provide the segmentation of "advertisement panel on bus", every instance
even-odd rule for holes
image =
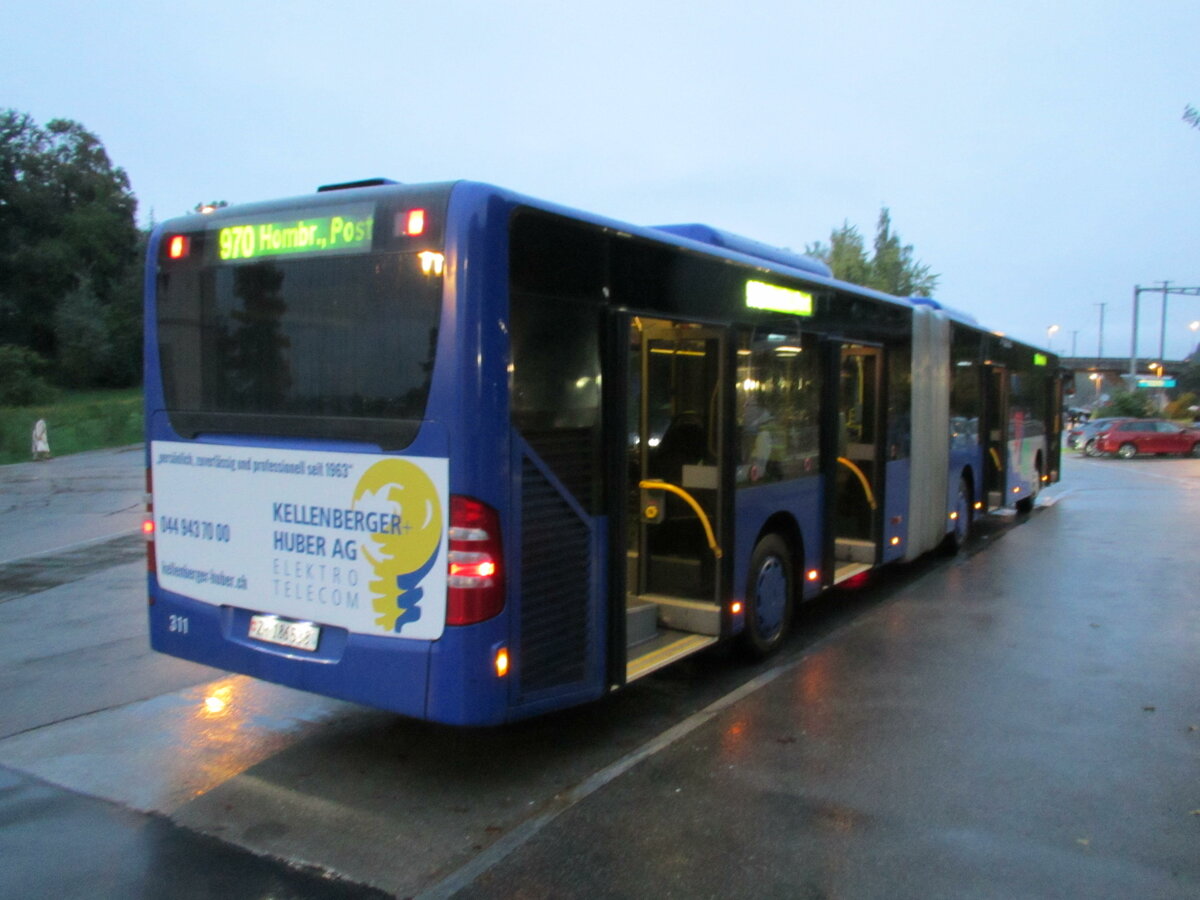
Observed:
[[[251,621],[251,637],[304,650],[316,650],[320,632],[314,621],[355,633],[431,641],[441,637],[445,621],[447,558],[448,460],[441,459],[163,441],[153,441],[150,451],[156,502],[157,581],[165,589],[216,605],[231,605],[263,611]]]

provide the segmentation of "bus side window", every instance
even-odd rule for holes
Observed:
[[[912,350],[906,346],[897,346],[888,350],[888,365],[887,454],[889,460],[908,458],[911,450],[912,372]]]
[[[510,319],[512,363],[511,423],[587,509],[599,501],[599,478],[601,379],[599,352],[599,311],[590,304],[532,295],[513,294]]]
[[[817,473],[819,469],[818,403],[820,395],[816,343],[802,334],[789,322],[778,327],[762,328],[739,335],[737,388],[738,460],[737,481],[743,485],[782,481]]]

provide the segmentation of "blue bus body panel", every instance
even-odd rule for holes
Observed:
[[[439,641],[376,637],[322,625],[321,641],[317,652],[295,651],[247,638],[250,616],[261,610],[210,604],[162,590],[153,574],[149,575],[151,644],[157,650],[269,681],[414,716],[466,724],[504,721],[508,712],[508,683],[494,673],[493,653],[478,650],[503,646],[509,639],[508,610],[488,622],[466,627],[447,627]],[[502,296],[483,295],[481,288],[463,307],[454,301],[455,279],[448,274],[443,287],[444,300],[425,420],[413,442],[396,456],[454,457],[449,471],[450,493],[471,495],[499,510],[506,509],[507,435],[503,419],[481,415],[481,409],[499,409],[507,390],[503,358],[489,368],[458,367],[457,359],[478,359],[486,320],[496,329]],[[151,440],[179,441],[163,411],[163,391],[155,316],[156,286],[153,270],[162,237],[161,225],[148,247],[145,361],[148,469]],[[379,454],[380,448],[346,441],[278,439],[239,434],[203,435],[193,443]],[[479,220],[477,209],[456,233],[447,228],[447,257],[461,251],[457,238],[471,228],[495,234],[494,253],[480,252],[477,260],[486,267],[476,284],[503,284],[503,229]],[[435,656],[440,666],[433,704],[430,700],[430,665]],[[182,617],[187,618],[186,635],[170,629]]]
[[[455,333],[457,343],[444,350],[439,345],[439,360],[455,358],[479,363],[458,368],[447,365],[431,391],[430,408],[456,410],[450,424],[452,454],[451,493],[476,497],[501,512],[503,534],[515,537],[504,545],[508,600],[501,618],[513,668],[505,682],[507,694],[485,691],[445,700],[451,711],[474,703],[471,720],[479,723],[524,717],[602,696],[608,682],[603,646],[607,627],[606,520],[585,513],[510,426],[509,393],[508,223],[515,210],[530,200],[480,184],[459,181],[452,192],[446,234],[448,283],[442,333]],[[523,559],[551,549],[554,540],[563,540],[563,553],[575,560],[572,572],[586,573],[557,605],[575,611],[568,621],[553,619],[555,602],[538,579],[522,572]],[[456,668],[471,668],[473,648],[454,661],[455,634],[434,648],[432,703],[444,702],[443,678],[453,682]],[[530,667],[565,652],[583,663],[581,671],[548,688]],[[534,497],[556,509],[561,526],[538,546],[537,533],[523,520]],[[553,628],[580,636],[571,646],[554,646]],[[468,245],[472,251],[468,262],[461,254]]]
[[[520,534],[522,543],[507,554],[512,622],[521,624],[515,631],[511,702],[516,716],[525,716],[586,701],[601,696],[607,689],[605,638],[608,632],[608,518],[588,514],[527,442],[514,430],[512,434],[513,458],[512,517],[514,534]]]
[[[733,585],[735,598],[744,600],[750,558],[756,543],[769,522],[773,528],[779,528],[778,515],[786,515],[798,530],[803,547],[803,557],[798,559],[794,577],[802,588],[803,599],[809,599],[821,591],[821,579],[811,582],[804,576],[809,570],[821,570],[823,549],[821,539],[824,510],[824,492],[820,478],[813,476],[789,483],[767,484],[740,488],[736,491],[735,508],[736,531],[733,558]]]
[[[911,460],[906,458],[886,462],[886,468],[883,507],[883,521],[882,562],[887,563],[901,559],[907,551],[908,532],[909,495]],[[899,540],[893,543],[894,538]]]
[[[323,633],[320,651],[313,657],[246,638],[251,610],[217,606],[157,589],[154,576],[150,574],[150,636],[152,649],[197,662],[283,685],[377,707],[414,717],[425,717],[430,644],[422,641],[406,641],[334,632],[328,638]],[[187,622],[181,634],[179,622]]]

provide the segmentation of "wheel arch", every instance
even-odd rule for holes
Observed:
[[[804,538],[798,522],[789,512],[779,511],[770,516],[761,526],[750,548],[756,547],[763,538],[771,534],[778,535],[788,545],[793,565],[793,571],[796,583],[794,587],[798,596],[803,592],[799,590],[807,565],[804,553]]]
[[[959,480],[967,485],[968,491],[968,502],[973,512],[975,503],[979,498],[977,488],[976,475],[974,466],[969,463],[963,466],[959,475]]]

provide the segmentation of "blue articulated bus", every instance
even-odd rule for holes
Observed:
[[[467,725],[500,723],[588,701],[718,642],[735,641],[759,656],[780,646],[798,603],[884,565],[964,541],[974,516],[999,507],[1029,507],[1041,486],[1058,479],[1061,394],[1055,357],[986,330],[930,300],[893,297],[835,280],[819,261],[700,225],[636,227],[469,181],[415,186],[375,180],[323,188],[311,196],[224,208],[166,222],[152,235],[146,281],[146,393],[150,630],[154,649],[219,668],[428,720]]]

